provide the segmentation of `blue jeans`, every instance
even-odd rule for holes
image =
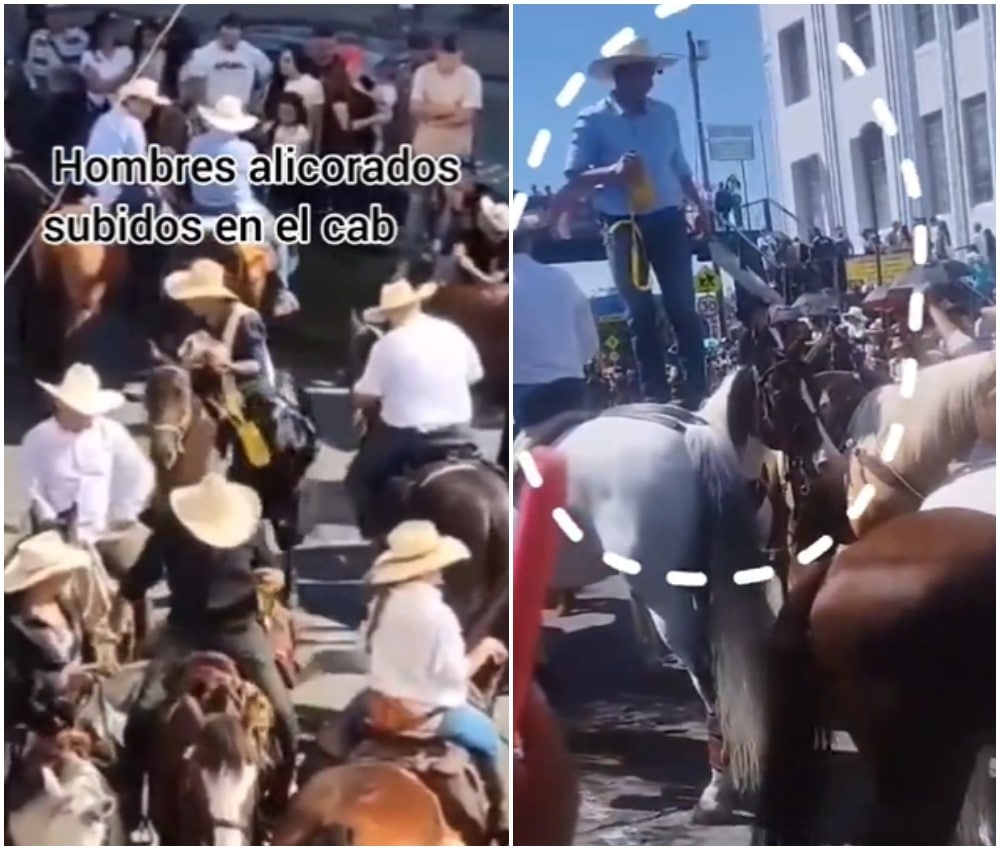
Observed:
[[[291,249],[289,245],[278,242],[273,233],[274,217],[270,210],[262,203],[255,199],[245,204],[234,204],[223,206],[209,206],[193,202],[190,211],[202,217],[215,217],[227,214],[256,215],[263,220],[265,238],[274,249],[276,258],[277,274],[281,287],[286,290],[290,290],[291,262]]]
[[[522,429],[533,427],[559,414],[585,407],[586,399],[586,384],[583,378],[564,378],[545,384],[515,384],[512,389],[513,401],[514,438]]]
[[[692,257],[686,222],[681,209],[670,207],[635,217],[643,239],[646,258],[659,283],[665,313],[673,328],[684,375],[684,402],[699,403],[707,393],[707,383],[702,321],[696,309],[693,280]],[[622,227],[612,233],[606,229],[605,244],[613,280],[625,306],[627,322],[636,362],[641,392],[645,398],[669,401],[669,389],[667,385],[664,343],[658,331],[654,299],[651,291],[642,291],[632,282],[631,263],[632,234],[630,228]],[[606,225],[612,224],[621,218],[605,218]]]
[[[442,716],[441,723],[437,731],[438,737],[460,745],[473,754],[494,762],[498,759],[500,747],[499,735],[491,718],[480,710],[467,704],[447,710]]]

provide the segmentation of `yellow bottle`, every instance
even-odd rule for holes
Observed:
[[[630,207],[633,214],[642,214],[651,211],[655,202],[655,194],[653,185],[644,163],[639,160],[640,176],[630,185],[629,190]]]

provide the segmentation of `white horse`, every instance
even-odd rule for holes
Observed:
[[[42,791],[25,804],[8,814],[8,829],[15,846],[122,846],[126,841],[118,810],[117,799],[103,775],[93,763],[75,756],[70,756],[63,762],[58,774],[50,767],[42,767]]]
[[[996,807],[995,746],[982,749],[977,759],[961,811],[957,833],[957,844],[966,845],[996,846]],[[990,458],[986,447],[982,447],[982,456],[951,476],[947,482],[928,496],[922,504],[920,510],[930,510],[949,507],[971,509],[996,516],[997,484],[995,451]],[[983,670],[984,675],[995,675],[995,671]]]
[[[729,820],[738,789],[751,789],[758,785],[763,744],[763,639],[774,618],[768,602],[768,581],[737,585],[734,574],[762,566],[761,543],[747,484],[759,479],[766,451],[755,426],[758,398],[754,371],[743,368],[729,375],[696,415],[679,428],[616,408],[578,424],[553,444],[567,458],[567,512],[576,527],[570,542],[564,542],[554,570],[553,588],[567,590],[588,586],[618,571],[628,583],[635,603],[647,611],[656,635],[683,663],[708,710],[710,778],[693,815],[700,822]]]

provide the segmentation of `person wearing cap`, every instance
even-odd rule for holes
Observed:
[[[243,38],[243,21],[237,13],[227,13],[218,23],[215,38],[194,51],[180,73],[181,83],[185,93],[184,101],[211,106],[226,96],[233,97],[242,103],[255,103],[258,95],[266,88],[273,71],[272,62],[264,52]]]
[[[169,514],[153,533],[119,591],[127,600],[138,601],[164,577],[169,591],[169,614],[156,654],[147,667],[125,729],[124,788],[137,790],[124,801],[123,814],[128,830],[137,829],[141,818],[141,792],[156,715],[166,698],[164,675],[171,667],[195,651],[217,651],[233,660],[242,676],[260,688],[273,707],[282,757],[269,800],[281,811],[293,781],[299,728],[292,699],[276,662],[274,653],[259,619],[258,584],[273,571],[272,558],[262,539],[260,498],[250,487],[226,481],[222,474],[210,473],[195,485],[177,488],[169,494]]]
[[[258,119],[245,111],[244,103],[237,95],[225,94],[210,106],[198,106],[198,113],[208,127],[208,131],[191,139],[187,151],[189,155],[205,158],[227,157],[235,161],[237,168],[236,179],[229,183],[191,184],[192,211],[207,220],[206,227],[210,228],[212,220],[225,213],[258,217],[264,226],[265,236],[276,254],[278,278],[282,285],[274,306],[276,316],[285,316],[299,309],[298,301],[289,288],[290,266],[289,246],[276,241],[273,232],[274,217],[267,207],[256,198],[249,176],[252,160],[257,154],[256,147],[240,135],[256,127]]]
[[[512,388],[512,409],[515,438],[521,430],[534,427],[560,413],[584,408],[586,404],[585,368],[600,352],[600,340],[591,306],[583,292],[566,270],[536,261],[530,254],[532,234],[543,226],[537,215],[526,213],[522,217],[514,236],[512,287],[513,302],[511,324],[513,357]]]
[[[210,335],[221,342],[226,350],[227,360],[223,363],[206,363],[220,372],[230,370],[238,373],[243,380],[240,388],[245,392],[272,393],[275,385],[275,371],[267,343],[266,327],[259,313],[241,302],[225,282],[225,269],[221,264],[209,259],[194,260],[189,268],[168,275],[164,281],[164,292],[171,299],[181,304],[197,318]]]
[[[126,83],[118,89],[113,106],[106,112],[99,116],[91,129],[86,146],[86,157],[107,157],[124,155],[145,156],[147,152],[147,138],[144,125],[151,115],[155,106],[167,104],[169,100],[160,94],[156,82],[147,78],[136,78]],[[101,205],[125,204],[131,212],[137,212],[145,203],[159,204],[159,197],[149,186],[105,184],[89,187],[95,201]]]
[[[467,653],[461,624],[442,594],[443,571],[472,557],[463,541],[440,534],[433,522],[412,519],[397,526],[387,537],[388,549],[377,557],[366,579],[374,594],[368,608],[363,636],[370,661],[368,688],[353,699],[345,710],[345,729],[350,745],[364,736],[364,719],[377,732],[439,737],[468,749],[482,770],[495,808],[499,808],[501,795],[497,764],[500,748],[499,734],[490,716],[469,703],[469,680],[487,661],[502,665],[508,656],[502,644],[489,636]]]
[[[461,278],[472,283],[489,285],[507,282],[509,271],[509,208],[507,204],[498,201],[488,194],[482,194],[472,224],[460,232],[452,249],[452,255]]]
[[[655,76],[673,61],[654,53],[645,39],[636,39],[610,56],[594,61],[589,68],[590,77],[613,86],[608,96],[579,113],[568,154],[565,172],[571,190],[590,193],[604,226],[608,257],[613,280],[624,301],[643,395],[652,400],[669,401],[665,355],[649,283],[650,266],[657,279],[667,317],[673,327],[684,375],[684,405],[696,406],[708,392],[702,325],[695,303],[691,249],[684,204],[691,203],[707,225],[712,214],[695,183],[683,149],[677,113],[669,104],[649,97]]]
[[[354,505],[361,533],[370,538],[379,534],[376,519],[378,500],[384,484],[412,458],[427,462],[437,454],[443,456],[457,446],[477,454],[471,428],[473,409],[471,387],[483,378],[483,367],[476,347],[463,330],[451,322],[425,314],[420,306],[437,291],[437,284],[412,285],[407,279],[397,279],[382,286],[379,306],[366,310],[362,316],[366,322],[388,324],[388,330],[373,344],[363,373],[352,388],[353,402],[361,412],[379,406],[378,423],[365,437],[347,472],[345,485]]]
[[[6,745],[14,743],[19,736],[13,730],[22,727],[41,734],[54,732],[60,723],[72,722],[61,699],[85,676],[81,673],[83,634],[81,620],[64,598],[67,585],[74,576],[87,570],[91,563],[89,553],[79,546],[67,543],[57,531],[49,530],[25,539],[16,548],[4,569],[5,617],[4,643],[5,665],[4,721]]]

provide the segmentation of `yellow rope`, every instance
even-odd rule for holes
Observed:
[[[629,218],[615,222],[608,227],[608,238],[612,240],[617,232],[627,227],[630,231],[630,278],[634,287],[641,292],[648,292],[651,288],[648,262],[643,236],[636,220],[634,212],[630,212]]]

